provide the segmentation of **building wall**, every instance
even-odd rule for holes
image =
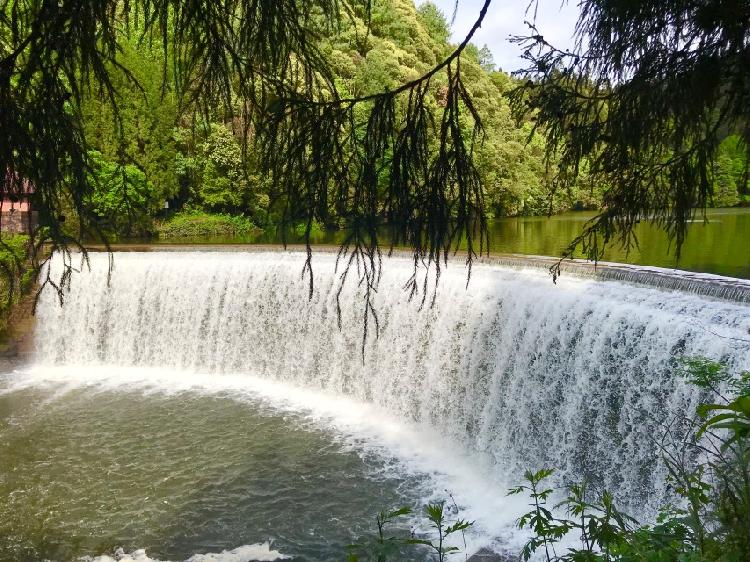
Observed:
[[[34,228],[37,224],[38,217],[36,212],[32,212],[30,218],[28,211],[21,211],[17,210],[11,211],[4,211],[0,212],[0,229],[3,233],[18,234],[29,233],[29,217],[31,220],[31,227]]]
[[[0,212],[9,212],[12,210],[23,212],[27,212],[29,208],[28,201],[21,199],[23,200],[13,202],[8,199],[2,199],[0,202]]]

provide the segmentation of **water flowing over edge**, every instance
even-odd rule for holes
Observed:
[[[623,283],[565,276],[554,286],[544,271],[479,264],[467,290],[464,270],[450,269],[444,273],[434,306],[420,309],[419,302],[409,301],[401,287],[412,271],[409,261],[388,259],[375,301],[382,329],[379,339],[369,338],[363,362],[360,352],[362,294],[355,283],[347,283],[342,294],[342,330],[337,329],[335,299],[338,286],[333,255],[315,256],[316,291],[309,300],[301,274],[302,254],[228,252],[117,254],[111,284],[107,284],[105,256],[92,255],[92,272],[76,276],[65,306],[60,308],[50,291],[41,297],[36,338],[37,365],[109,365],[165,368],[185,373],[211,373],[213,377],[248,376],[281,384],[286,388],[314,389],[377,407],[395,420],[430,427],[447,442],[462,444],[455,454],[490,459],[497,482],[516,483],[526,468],[556,467],[560,483],[584,478],[610,490],[648,519],[669,496],[654,434],[667,422],[694,411],[701,394],[678,377],[678,356],[701,355],[727,362],[736,369],[748,369],[750,310],[742,304]]]
[[[493,253],[489,256],[478,256],[475,260],[476,264],[492,265],[518,269],[535,269],[548,271],[559,263],[561,274],[577,277],[619,281],[666,290],[673,290],[742,303],[750,303],[750,280],[714,274],[662,267],[602,261],[594,262],[583,259],[564,259],[541,255]],[[190,245],[169,243],[156,245],[140,244],[117,244],[112,247],[117,253],[132,252],[176,252],[181,253],[193,251],[231,253],[236,252],[259,253],[297,253],[307,251],[304,246],[291,244],[285,247],[278,245],[254,244],[215,245],[211,244]],[[313,245],[314,254],[336,254],[339,246]],[[393,257],[414,260],[411,252],[394,248],[388,254]],[[90,248],[94,251],[104,251],[106,247],[94,245]],[[461,267],[459,259],[453,267]]]
[[[618,281],[666,290],[673,290],[742,303],[750,303],[750,281],[718,275],[657,267],[607,262],[595,263],[583,260],[565,260],[560,262],[562,274],[579,277]],[[482,262],[516,268],[533,268],[548,269],[558,263],[558,259],[541,256],[507,255],[487,258]]]

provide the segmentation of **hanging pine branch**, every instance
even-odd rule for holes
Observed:
[[[108,99],[117,117],[118,94],[109,76],[115,69],[136,80],[119,62],[118,38],[131,37],[160,46],[165,59],[164,76],[169,76],[184,111],[194,111],[196,120],[218,106],[244,123],[246,156],[252,148],[273,183],[271,198],[289,220],[304,219],[308,255],[304,270],[313,291],[311,232],[315,221],[340,223],[348,233],[339,255],[342,288],[354,267],[365,292],[363,347],[368,333],[379,329],[372,301],[381,273],[381,233],[387,229],[394,244],[413,248],[415,275],[408,285],[412,295],[422,291],[423,303],[429,287],[416,282],[420,266],[439,268],[465,242],[467,266],[487,247],[485,208],[471,153],[482,126],[461,78],[460,56],[484,19],[490,0],[486,1],[471,32],[452,54],[424,75],[397,88],[359,98],[341,98],[318,44],[319,35],[334,33],[343,11],[337,0],[226,0],[219,2],[200,0],[0,0],[0,127],[5,133],[0,141],[0,170],[9,170],[33,183],[40,227],[34,234],[34,249],[50,248],[64,256],[62,279],[44,278],[63,297],[77,253],[86,261],[85,240],[104,239],[91,208],[92,185],[88,146],[81,125],[80,108],[83,94],[93,90]],[[442,114],[436,119],[428,102],[435,92],[430,83],[441,72],[448,82],[442,97]],[[369,14],[369,0],[362,0],[357,8]],[[47,259],[39,251],[35,253],[38,266]],[[124,143],[122,126],[116,117],[117,132]],[[241,114],[235,116],[236,99],[241,101]],[[437,149],[430,149],[430,139],[438,139]]]
[[[547,141],[547,162],[557,164],[556,189],[566,189],[573,185],[585,165],[590,179],[605,187],[603,211],[590,222],[564,253],[569,257],[579,250],[591,260],[601,259],[606,246],[614,240],[632,249],[638,242],[633,229],[642,220],[651,220],[668,234],[678,258],[689,225],[697,212],[703,211],[714,195],[713,164],[719,144],[730,132],[743,138],[746,162],[750,161],[750,103],[750,4],[733,0],[664,2],[653,0],[585,0],[579,4],[581,15],[576,28],[576,47],[572,52],[560,50],[549,44],[532,23],[530,36],[516,38],[530,64],[521,74],[526,83],[512,94],[512,106],[517,117],[531,117]],[[559,264],[552,273],[559,274]]]
[[[329,222],[329,201],[346,234],[337,259],[341,270],[337,301],[353,267],[364,293],[362,353],[371,327],[377,335],[379,324],[372,298],[377,291],[382,265],[380,233],[390,232],[390,251],[397,245],[412,248],[414,271],[406,286],[413,297],[421,292],[423,305],[428,294],[429,269],[435,267],[435,291],[442,264],[464,244],[469,275],[478,252],[488,251],[487,227],[482,190],[471,150],[481,132],[481,122],[461,78],[460,56],[483,21],[490,3],[486,1],[469,35],[448,58],[422,76],[396,89],[358,98],[338,99],[333,89],[327,99],[301,95],[298,89],[287,90],[281,85],[256,117],[255,129],[263,167],[274,179],[273,199],[284,201],[284,217],[304,220],[308,256],[304,267],[312,296],[313,284],[310,238],[314,221]],[[447,75],[441,119],[436,120],[429,102],[431,79],[443,70]],[[396,104],[406,102],[402,120],[397,117]],[[432,139],[437,139],[436,149],[430,149]]]

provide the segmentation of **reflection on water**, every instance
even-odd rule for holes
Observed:
[[[750,246],[746,243],[750,238],[750,209],[714,209],[708,211],[708,223],[698,219],[691,226],[680,260],[676,261],[665,234],[648,222],[641,223],[636,230],[639,246],[628,253],[613,245],[604,258],[608,261],[682,269],[750,279]],[[549,217],[526,217],[497,219],[490,224],[490,246],[492,252],[534,255],[558,256],[581,230],[587,220],[595,216],[594,212],[573,212]],[[235,238],[219,237],[196,239],[164,240],[159,242],[194,244],[209,243],[280,243],[281,237],[275,232],[265,232],[255,235]],[[343,232],[328,232],[312,237],[315,244],[339,244],[344,236]],[[287,243],[297,243],[302,240],[292,232],[287,235]]]

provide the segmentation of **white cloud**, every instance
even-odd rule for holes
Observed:
[[[485,20],[472,41],[480,47],[486,43],[491,50],[496,64],[504,70],[511,71],[523,67],[525,62],[520,59],[521,51],[518,46],[509,42],[508,38],[513,35],[525,35],[529,32],[523,20],[533,18],[533,13],[525,13],[530,0],[493,0],[489,8]],[[560,48],[573,48],[573,33],[579,12],[576,0],[538,0],[536,24],[541,34],[551,43]],[[483,0],[459,0],[458,11],[452,28],[454,41],[461,41],[478,17]],[[443,12],[450,22],[454,10],[455,0],[432,0]]]

